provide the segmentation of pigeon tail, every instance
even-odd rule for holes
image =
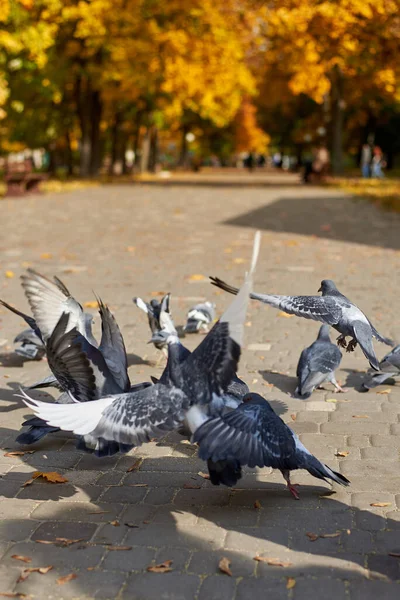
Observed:
[[[298,386],[294,392],[294,396],[297,398],[305,400],[309,398],[311,396],[312,392],[313,391],[309,392],[301,393],[301,391]]]
[[[310,474],[317,478],[322,479],[326,481],[327,478],[332,480],[339,484],[345,486],[349,486],[350,482],[346,477],[335,471],[326,465],[322,463],[316,458],[313,456],[307,460],[307,464],[303,466]]]
[[[100,458],[105,457],[112,456],[118,453],[127,453],[135,446],[120,443],[110,440],[106,440],[103,438],[93,438],[90,436],[85,436],[83,437],[79,437],[76,445],[77,449],[96,456]],[[95,447],[90,446],[93,439],[96,443]]]
[[[356,321],[353,326],[354,333],[356,341],[358,342],[362,351],[369,362],[371,366],[374,370],[379,371],[379,362],[377,358],[373,347],[372,340],[371,331],[370,327],[368,323],[364,323],[360,321]]]
[[[40,419],[34,418],[23,423],[23,426],[30,425],[29,430],[20,434],[16,439],[17,442],[22,445],[30,445],[38,441],[50,433],[54,433],[60,431],[59,427],[53,427],[48,425]],[[38,421],[42,423],[42,425],[33,423]]]
[[[376,330],[374,326],[371,325],[373,337],[379,341],[380,342],[392,347],[395,346],[395,342],[391,339],[380,335],[378,331]]]
[[[222,460],[215,462],[209,459],[207,462],[211,483],[214,485],[224,485],[228,487],[232,487],[242,478],[242,472],[240,462],[237,460]]]

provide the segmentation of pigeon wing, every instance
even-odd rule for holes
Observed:
[[[125,392],[129,391],[131,385],[128,373],[128,361],[124,341],[118,325],[114,317],[108,307],[98,298],[99,310],[102,326],[102,335],[99,349],[102,354],[111,373],[121,390]]]
[[[352,323],[352,324],[355,337],[362,351],[368,360],[372,368],[379,371],[379,363],[376,356],[373,346],[372,341],[372,333],[371,328],[368,322],[360,321],[356,321]]]
[[[4,301],[0,299],[0,304],[24,320],[41,341],[43,340],[40,330],[35,319],[13,307]],[[16,339],[15,341],[21,341]]]

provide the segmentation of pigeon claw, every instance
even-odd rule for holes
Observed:
[[[300,500],[300,498],[299,494],[297,490],[297,487],[299,487],[299,484],[294,484],[288,483],[287,486],[290,493],[291,493],[295,500]]]
[[[347,347],[347,343],[344,335],[340,335],[337,339],[337,345],[343,348],[345,348]]]
[[[357,340],[353,338],[349,343],[348,343],[346,352],[353,352],[355,349],[357,345]]]

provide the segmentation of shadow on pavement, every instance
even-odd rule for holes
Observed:
[[[400,238],[399,233],[400,219],[399,215],[379,209],[362,199],[339,196],[328,197],[324,196],[296,197],[289,197],[281,198],[260,208],[242,214],[225,222],[223,224],[280,232],[291,233],[329,239],[394,249],[400,249]]]

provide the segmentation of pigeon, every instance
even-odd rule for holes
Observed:
[[[90,402],[61,405],[41,402],[31,398],[21,389],[21,396],[25,404],[31,408],[36,415],[52,426],[91,438],[92,448],[101,440],[112,440],[121,444],[138,446],[143,443],[177,429],[185,423],[192,433],[209,417],[208,410],[211,404],[223,396],[236,373],[244,334],[244,325],[252,279],[259,251],[260,233],[256,233],[251,268],[238,295],[196,349],[181,363],[179,356],[179,338],[171,333],[168,337],[168,352],[169,372],[164,383],[159,382],[134,394],[128,393],[109,395]],[[236,459],[232,464],[228,462],[225,469],[234,471],[238,465]]]
[[[336,381],[334,372],[339,366],[342,358],[342,354],[338,347],[330,341],[328,325],[321,325],[317,340],[310,346],[302,351],[297,368],[298,385],[295,391],[295,396],[305,400],[310,397],[313,391],[326,381],[331,382],[335,387],[336,392],[346,392]]]
[[[149,325],[152,335],[151,341],[157,349],[162,351],[166,356],[168,344],[166,340],[168,336],[169,327],[172,323],[173,330],[176,334],[176,331],[171,318],[169,305],[170,301],[170,294],[168,293],[162,298],[160,303],[157,299],[153,299],[148,303],[138,297],[133,298],[133,302],[144,312],[147,313]],[[160,331],[164,331],[164,335],[159,336],[157,335]],[[164,323],[167,319],[168,326]]]
[[[215,317],[215,304],[208,302],[204,302],[196,305],[189,310],[187,314],[187,321],[184,327],[184,333],[196,333],[200,331],[208,332],[208,326],[214,321]]]
[[[361,391],[367,391],[376,387],[385,382],[387,379],[400,376],[400,345],[398,345],[386,355],[379,364],[379,372],[369,375],[363,383]]]
[[[99,349],[93,349],[91,354],[86,354],[83,349],[88,347],[88,342],[75,328],[68,331],[69,313],[63,313],[46,344],[46,352],[49,366],[53,375],[39,383],[40,387],[55,386],[62,392],[56,403],[61,405],[75,402],[89,402],[99,398],[105,388],[102,374],[107,374],[107,367]],[[36,442],[46,435],[59,430],[59,428],[47,425],[42,419],[36,417],[23,423],[29,430],[18,435],[17,442],[24,444],[30,444]],[[111,455],[122,449],[118,443],[100,440],[95,450],[99,456]],[[114,378],[109,376],[107,386],[110,392],[120,392],[121,390]],[[148,381],[130,388],[132,393],[151,385]],[[78,448],[89,451],[93,451],[86,446],[85,439],[78,439]],[[131,447],[125,446],[122,451],[129,451]],[[35,384],[32,388],[36,389],[39,384]],[[123,370],[123,364],[120,370]]]
[[[275,307],[287,313],[329,324],[341,334],[336,340],[339,346],[347,348],[347,352],[354,351],[358,343],[373,369],[379,370],[379,363],[375,354],[372,342],[373,337],[379,341],[393,347],[393,341],[380,335],[362,311],[342,294],[338,290],[333,280],[323,280],[318,291],[322,292],[322,296],[286,296],[251,293],[250,297]],[[212,284],[232,294],[237,294],[237,288],[229,285],[217,278],[210,277]],[[352,337],[347,345],[346,336]]]
[[[45,353],[45,349],[43,343],[40,339],[35,333],[32,329],[26,329],[16,336],[14,340],[14,344],[21,344],[15,349],[15,353],[26,359],[31,360],[40,360],[44,357]]]
[[[298,469],[304,469],[317,478],[325,480],[329,479],[345,486],[349,485],[349,480],[322,463],[307,450],[295,434],[274,411],[268,401],[258,394],[250,393],[244,397],[243,401],[236,410],[207,420],[194,432],[192,441],[199,445],[199,458],[208,461],[211,482],[215,484],[228,483],[221,481],[212,465],[216,463],[220,464],[226,461],[236,461],[237,469],[240,473],[241,466],[246,465],[252,468],[257,467],[271,467],[280,470],[287,483],[287,487],[296,500],[300,498],[295,485],[290,482],[290,471]]]

